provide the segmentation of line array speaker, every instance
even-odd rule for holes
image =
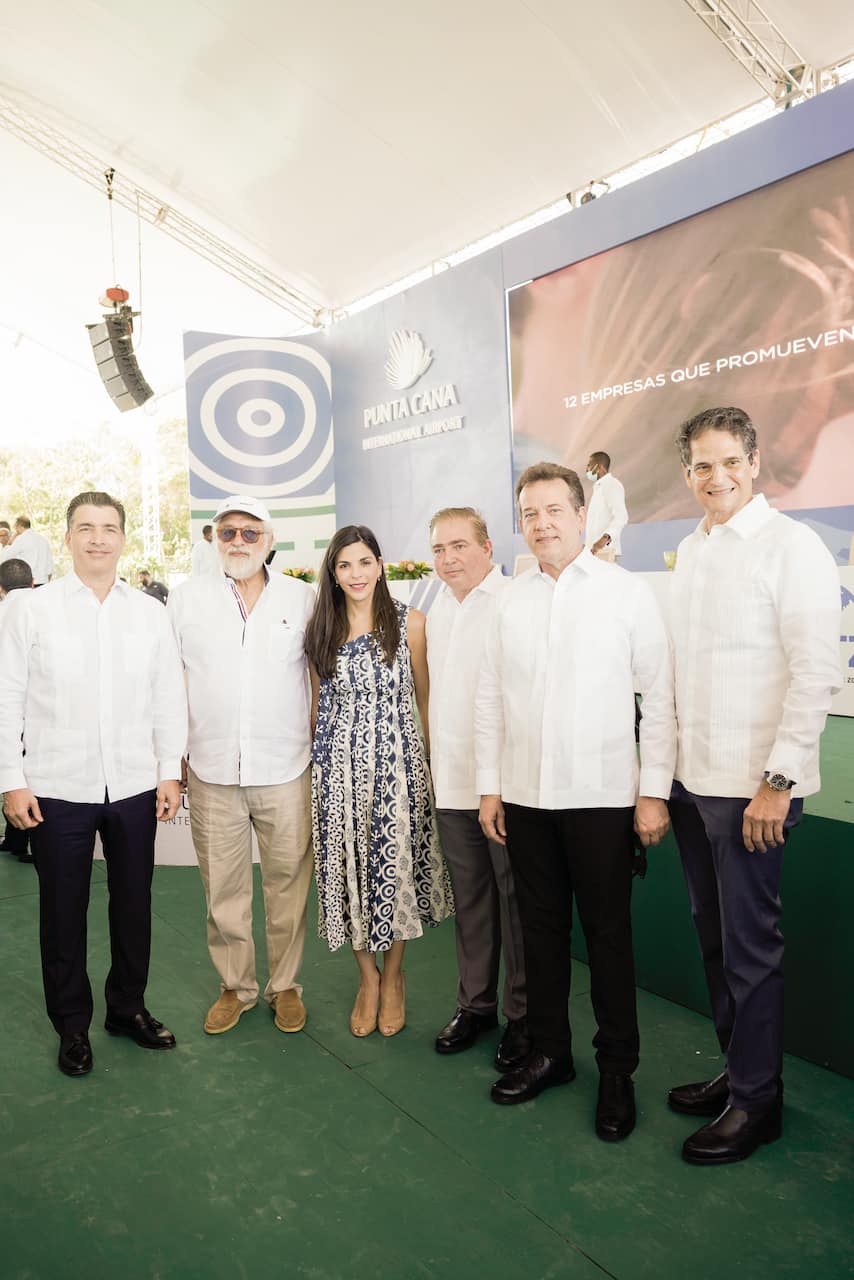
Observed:
[[[122,307],[115,314],[104,314],[103,323],[87,326],[94,356],[99,374],[109,395],[121,412],[127,411],[145,403],[154,393],[141,374],[132,345],[132,324],[130,307]]]

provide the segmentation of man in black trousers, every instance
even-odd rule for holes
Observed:
[[[593,556],[584,546],[585,514],[583,493],[577,474],[553,462],[530,466],[517,481],[516,498],[521,529],[538,565],[513,580],[499,599],[475,699],[475,747],[481,826],[487,838],[508,845],[524,938],[531,1057],[494,1084],[491,1095],[495,1103],[516,1104],[575,1077],[567,1004],[570,992],[570,937],[574,902],[587,939],[593,1008],[598,1027],[594,1042],[600,1078],[595,1123],[598,1137],[611,1142],[626,1138],[636,1123],[632,1076],[639,1058],[630,904],[635,834],[644,846],[658,844],[668,828],[666,798],[670,792],[676,748],[672,671],[666,631],[650,589],[639,577]],[[635,689],[643,695],[644,713],[640,729],[640,769],[635,745]]]
[[[58,1066],[67,1075],[84,1075],[93,1067],[88,1031],[94,1008],[86,964],[86,923],[95,837],[100,834],[108,875],[111,968],[106,980],[106,1029],[153,1050],[174,1048],[175,1037],[145,1009],[151,930],[151,890],[156,822],[174,817],[180,803],[180,762],[186,741],[186,704],[181,664],[165,611],[152,599],[131,588],[116,575],[125,540],[125,512],[120,502],[99,491],[76,496],[68,507],[66,542],[71,552],[73,572],[4,607],[11,610],[0,633],[0,781],[6,817],[15,828],[29,831],[40,885],[40,941],[47,1012],[60,1039]]]
[[[12,592],[19,590],[31,591],[34,587],[32,569],[26,561],[16,558],[11,558],[0,562],[0,604],[6,601]],[[0,850],[16,857],[21,863],[33,863],[33,858],[29,850],[29,831],[17,828],[7,821]],[[5,610],[0,609],[0,629],[7,614]]]

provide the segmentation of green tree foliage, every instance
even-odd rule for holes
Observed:
[[[107,491],[124,503],[127,516],[127,543],[118,572],[135,585],[141,568],[147,568],[161,580],[176,572],[189,573],[191,553],[186,422],[177,418],[156,426],[140,415],[137,421],[139,430],[156,430],[157,441],[162,560],[156,564],[144,559],[142,531],[142,475],[139,436],[127,429],[104,424],[94,432],[64,441],[59,448],[32,448],[23,443],[12,448],[0,448],[0,516],[12,525],[18,515],[28,515],[34,528],[49,538],[59,576],[70,568],[70,558],[64,543],[66,506],[74,495],[88,489]]]

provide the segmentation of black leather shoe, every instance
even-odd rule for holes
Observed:
[[[435,1041],[435,1050],[441,1054],[451,1054],[461,1052],[473,1046],[481,1032],[495,1028],[499,1024],[496,1014],[479,1014],[458,1007],[451,1020],[438,1034]]]
[[[760,1145],[770,1143],[780,1138],[782,1133],[782,1105],[776,1102],[770,1109],[757,1113],[749,1113],[729,1105],[718,1118],[698,1130],[685,1141],[682,1150],[683,1159],[694,1165],[718,1165],[736,1162],[748,1158]]]
[[[549,1058],[539,1051],[534,1051],[524,1066],[503,1076],[491,1087],[491,1098],[496,1103],[510,1105],[523,1102],[535,1097],[545,1089],[553,1086],[568,1083],[575,1079],[576,1072],[570,1060]]]
[[[58,1064],[60,1070],[68,1076],[79,1076],[89,1073],[93,1066],[93,1056],[87,1032],[80,1032],[61,1036]]]
[[[614,1142],[623,1140],[633,1131],[636,1121],[636,1113],[633,1082],[630,1074],[602,1073],[600,1079],[596,1111],[595,1130],[598,1137],[604,1141]]]
[[[527,1024],[525,1017],[508,1021],[497,1050],[494,1061],[497,1069],[504,1074],[513,1071],[524,1065],[532,1051],[532,1044]]]
[[[729,1098],[728,1072],[724,1071],[712,1080],[675,1087],[668,1092],[668,1103],[671,1109],[682,1114],[718,1117],[726,1106]]]
[[[122,1017],[108,1013],[105,1023],[105,1030],[114,1035],[127,1035],[142,1047],[150,1049],[173,1049],[176,1044],[175,1036],[147,1011],[147,1009],[131,1017]]]

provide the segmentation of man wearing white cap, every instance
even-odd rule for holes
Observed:
[[[304,946],[306,902],[312,872],[310,797],[310,708],[303,638],[315,597],[309,585],[284,575],[270,575],[264,564],[273,542],[273,527],[267,507],[254,497],[238,495],[222,500],[213,518],[220,573],[187,579],[170,594],[168,607],[186,673],[189,706],[188,789],[192,836],[206,893],[208,947],[221,981],[221,994],[208,1011],[203,1028],[211,1035],[229,1031],[256,1002],[259,994],[252,929],[251,829],[258,842],[265,907],[269,979],[264,994],[281,1032],[300,1032],[307,1016],[297,981]]]

